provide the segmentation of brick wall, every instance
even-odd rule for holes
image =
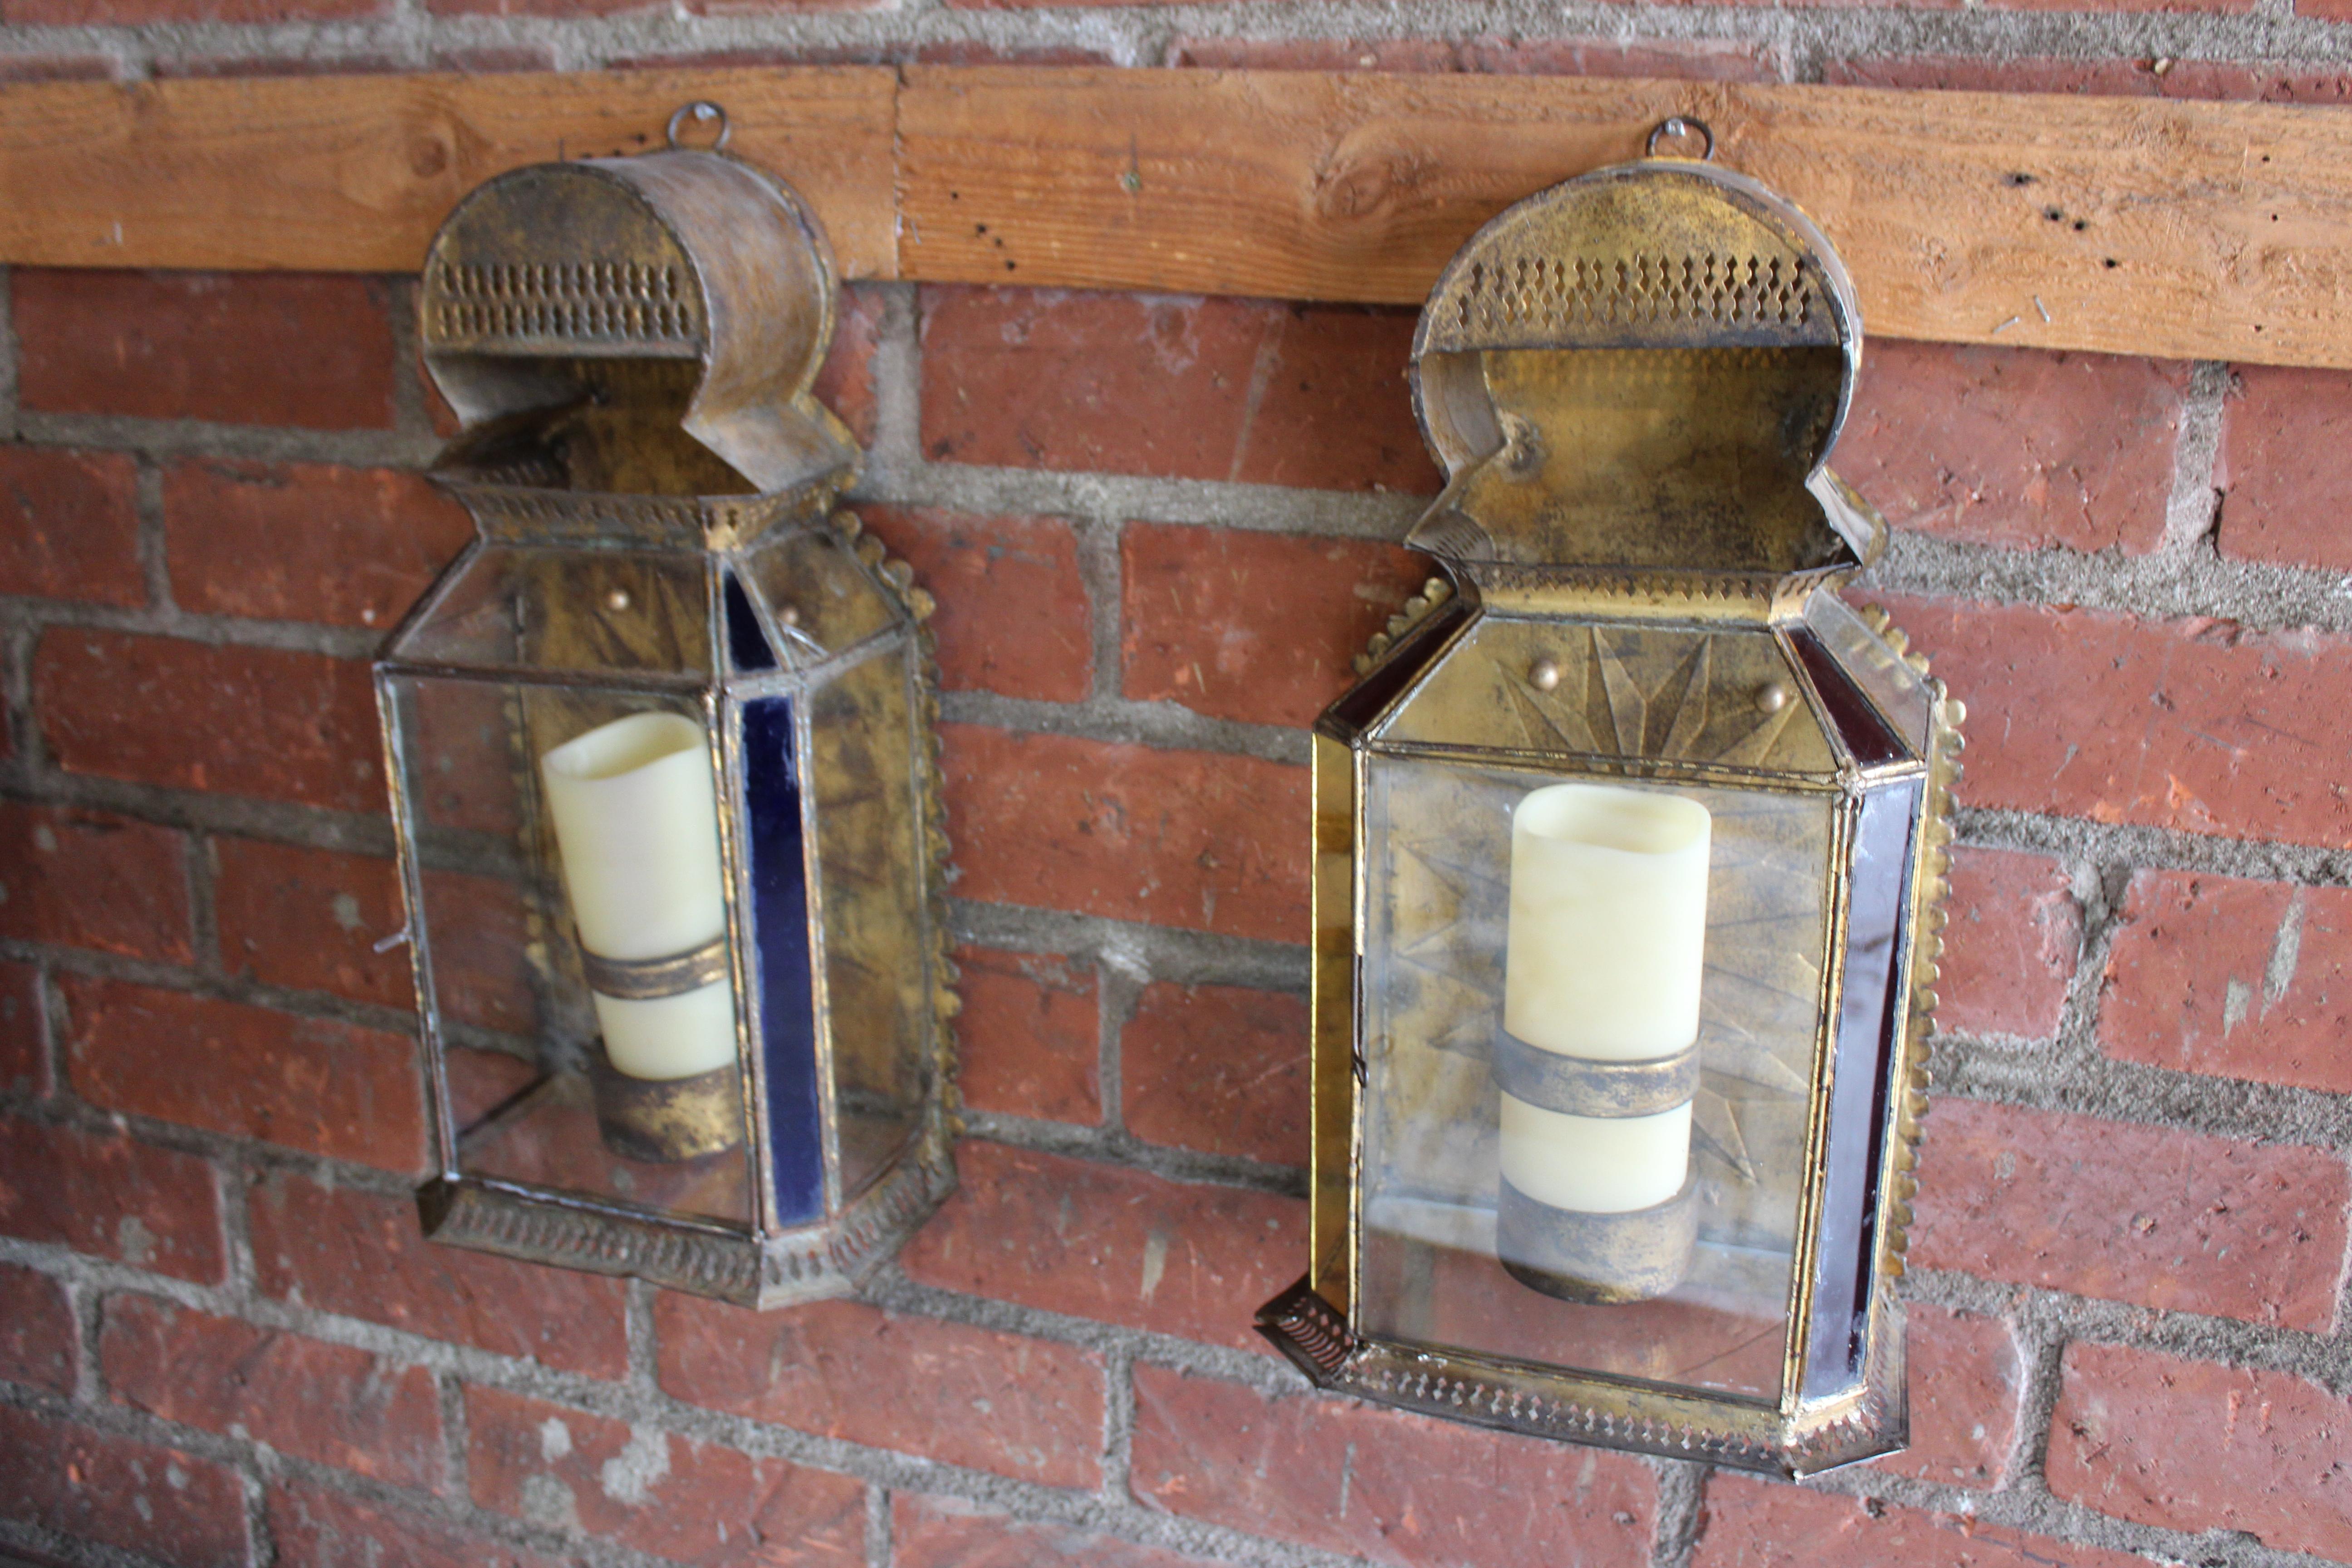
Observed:
[[[1249,1310],[1303,1267],[1305,721],[1347,681],[1347,658],[1427,573],[1393,542],[1433,484],[1401,384],[1410,314],[1238,300],[860,287],[826,388],[874,452],[860,509],[938,592],[964,992],[965,1185],[864,1301],[767,1314],[420,1244],[407,1197],[424,1151],[404,963],[372,945],[399,923],[364,663],[467,526],[412,475],[438,442],[398,279],[16,272],[0,299],[0,1550],[68,1563],[356,1564],[1292,1565],[2250,1565],[2352,1559],[2352,1342],[2343,1333],[2352,1082],[2352,553],[2336,500],[2352,478],[2352,375],[1876,342],[1839,465],[1901,530],[1860,596],[1891,606],[1975,713],[1911,1296],[1916,1447],[1800,1488],[1495,1435],[1311,1394],[1244,1330]],[[510,0],[0,0],[0,78],[404,68],[524,68],[692,58],[1027,58],[1738,77],[2339,101],[2352,89],[2352,36],[2335,0],[2224,0],[2116,11],[1307,3],[1184,6],[619,5]]]

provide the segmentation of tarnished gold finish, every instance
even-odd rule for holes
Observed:
[[[1611,1062],[1566,1056],[1528,1046],[1502,1029],[1494,1037],[1490,1069],[1498,1089],[1521,1100],[1559,1113],[1608,1119],[1654,1115],[1690,1102],[1700,1084],[1700,1055],[1696,1044],[1671,1056],[1642,1061]]]
[[[1924,1089],[1960,712],[1881,616],[1853,611],[1835,590],[1885,548],[1885,521],[1824,466],[1852,397],[1862,333],[1851,287],[1820,232],[1789,204],[1740,174],[1675,160],[1612,168],[1533,196],[1494,219],[1446,268],[1423,311],[1412,365],[1418,414],[1449,483],[1408,538],[1444,567],[1356,661],[1360,680],[1316,725],[1311,1253],[1307,1279],[1261,1310],[1258,1326],[1317,1383],[1364,1397],[1513,1430],[1797,1475],[1891,1451],[1905,1440],[1900,1275]],[[1535,786],[1577,777],[1676,792],[1706,805],[1715,823],[1699,1037],[1688,1061],[1591,1065],[1521,1047],[1501,1030],[1510,805]],[[1691,1177],[1673,1200],[1631,1215],[1568,1214],[1495,1182],[1498,1089],[1541,1108],[1595,1117],[1692,1106]]]
[[[579,952],[583,977],[591,990],[610,997],[632,1000],[656,999],[693,991],[728,977],[729,970],[728,944],[723,935],[698,948],[663,958],[640,961],[605,959],[583,946]]]
[[[1561,1300],[1591,1304],[1629,1304],[1664,1297],[1683,1281],[1696,1236],[1698,1186],[1694,1176],[1670,1199],[1645,1209],[1595,1215],[1564,1210],[1534,1200],[1503,1181],[1497,1210],[1496,1258],[1505,1271],[1528,1288]]]
[[[418,1196],[435,1239],[770,1306],[850,1290],[952,1190],[954,966],[950,960],[931,599],[836,500],[861,460],[851,436],[809,391],[834,331],[835,280],[823,233],[794,193],[747,163],[674,146],[663,153],[538,165],[497,177],[461,201],[431,247],[420,290],[419,334],[428,371],[463,425],[433,475],[471,511],[480,535],[395,632],[377,669],[434,1108],[439,1172]],[[581,948],[539,772],[548,750],[614,720],[650,711],[691,718],[709,742],[727,929],[719,942],[653,961],[617,962]],[[637,1008],[723,985],[733,1001],[736,1061],[687,1079],[631,1079],[604,1059],[593,998]]]
[[[741,1071],[735,1064],[685,1078],[652,1080],[630,1077],[614,1070],[600,1048],[590,1055],[590,1072],[599,1131],[607,1147],[624,1158],[654,1163],[690,1160],[735,1149],[742,1143],[744,1122]]]

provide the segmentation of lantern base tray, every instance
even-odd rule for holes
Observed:
[[[622,1158],[650,1163],[683,1162],[740,1147],[743,1140],[744,1114],[740,1068],[734,1064],[688,1077],[659,1080],[633,1078],[614,1069],[600,1046],[591,1053],[590,1072],[599,1131],[607,1149]]]
[[[1670,1293],[1687,1273],[1696,1240],[1697,1182],[1695,1168],[1675,1196],[1648,1208],[1610,1215],[1561,1210],[1525,1195],[1506,1181],[1499,1184],[1496,1253],[1504,1269],[1522,1285],[1552,1298],[1582,1304],[1621,1304],[1654,1299]]]

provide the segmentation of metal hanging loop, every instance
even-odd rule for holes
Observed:
[[[1698,162],[1712,162],[1715,156],[1716,142],[1710,127],[1704,121],[1694,117],[1675,115],[1660,121],[1650,132],[1645,146],[1645,157],[1655,157],[1661,141],[1668,137],[1680,138],[1695,134],[1702,139],[1703,146]]]
[[[731,125],[724,107],[709,100],[695,100],[679,107],[669,119],[667,129],[667,140],[671,150],[685,150],[679,137],[680,127],[689,116],[699,124],[716,120],[719,128],[716,139],[708,150],[713,152],[724,152],[731,136]]]

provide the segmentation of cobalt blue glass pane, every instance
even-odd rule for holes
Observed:
[[[1852,1387],[1864,1370],[1874,1235],[1893,1050],[1907,988],[1900,941],[1912,857],[1912,837],[1924,783],[1914,778],[1864,796],[1855,837],[1841,1009],[1837,1023],[1821,1239],[1803,1393],[1808,1399]]]
[[[775,669],[777,658],[763,634],[749,599],[731,570],[723,574],[723,595],[731,664],[736,672],[748,673]]]
[[[760,1016],[767,1083],[771,1154],[777,1219],[787,1226],[821,1218],[824,1206],[823,1139],[813,1002],[813,970],[800,790],[795,763],[791,700],[782,696],[754,700],[744,706],[741,730]]]

